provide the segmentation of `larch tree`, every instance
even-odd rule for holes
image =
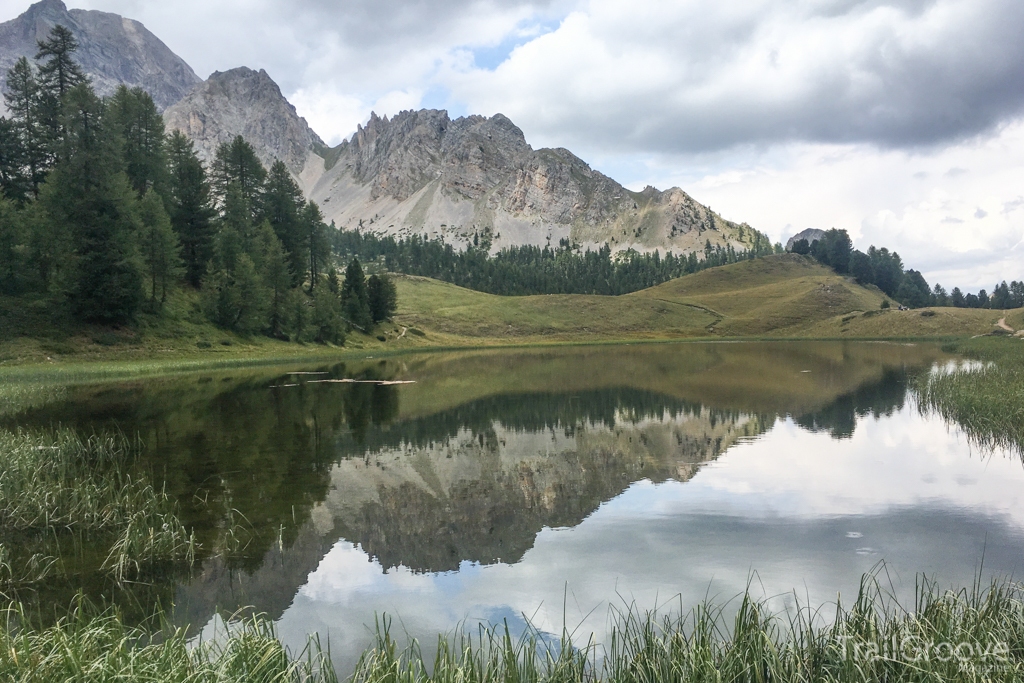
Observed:
[[[121,170],[116,138],[105,119],[104,105],[87,85],[79,85],[65,94],[62,127],[66,132],[61,159],[51,173],[41,193],[41,200],[51,223],[67,225],[72,232],[75,251],[75,276],[70,297],[81,319],[93,322],[122,323],[133,319],[142,301],[142,283],[137,261],[133,194]]]
[[[217,149],[211,171],[213,188],[218,201],[222,203],[226,200],[229,187],[234,184],[246,202],[250,211],[255,212],[260,205],[260,201],[266,176],[266,171],[253,148],[240,134],[231,143],[223,143]],[[255,218],[254,212],[251,219]]]
[[[41,90],[33,68],[26,58],[21,57],[7,74],[7,90],[4,94],[5,103],[10,113],[11,142],[18,146],[10,150],[16,156],[7,159],[7,164],[17,162],[21,169],[20,174],[34,197],[38,196],[40,187],[52,162],[48,137],[43,124],[40,99]]]
[[[212,220],[215,214],[211,204],[211,189],[202,163],[194,151],[193,143],[179,131],[174,131],[167,142],[168,180],[168,199],[170,220],[182,246],[182,256],[185,268],[185,279],[193,288],[199,288],[206,273],[208,265],[213,255],[214,231]]]
[[[344,314],[349,323],[367,333],[369,332],[372,325],[372,318],[369,305],[369,299],[364,272],[357,258],[353,258],[347,266],[345,275],[341,290],[341,301]]]
[[[261,215],[269,222],[288,255],[290,266],[294,279],[293,285],[299,285],[306,271],[303,244],[303,231],[300,219],[306,204],[301,191],[283,162],[277,161],[272,165],[266,180],[262,197],[262,208]]]
[[[179,251],[180,245],[164,206],[162,198],[152,189],[140,200],[138,212],[139,226],[139,244],[150,291],[150,305],[155,311],[166,302],[168,292],[183,272],[182,264]]]
[[[120,137],[124,171],[137,195],[141,198],[150,190],[156,190],[162,195],[166,193],[167,167],[165,151],[165,129],[163,119],[150,95],[140,88],[130,89],[121,84],[108,104],[113,124]]]

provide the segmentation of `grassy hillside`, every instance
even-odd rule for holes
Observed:
[[[260,336],[243,337],[218,329],[196,314],[196,297],[177,292],[164,316],[142,316],[135,327],[117,329],[76,325],[71,319],[54,319],[43,303],[0,297],[0,366],[30,363],[62,363],[68,361],[225,362],[320,357],[407,350],[416,348],[704,338],[855,338],[968,337],[990,333],[1003,316],[1013,330],[1024,328],[1024,313],[942,308],[931,311],[881,310],[884,295],[875,288],[864,288],[803,256],[781,254],[707,270],[624,296],[551,295],[507,297],[485,294],[423,277],[396,276],[400,304],[394,321],[367,334],[352,333],[344,348],[286,343]]]
[[[597,341],[602,340],[755,337],[787,337],[810,338],[835,337],[866,338],[971,336],[991,332],[1002,312],[960,309],[936,309],[935,316],[917,311],[881,310],[885,296],[875,288],[865,288],[804,256],[787,254],[767,257],[703,271],[646,290],[618,297],[570,295],[503,297],[480,293],[426,278],[403,276],[398,278],[399,308],[395,322],[424,331],[437,343],[519,343],[541,341]]]
[[[697,336],[716,321],[716,316],[700,307],[648,298],[577,295],[549,295],[506,297],[481,293],[423,277],[399,276],[398,283],[399,305],[395,320],[403,325],[434,332],[439,338],[452,339],[461,337],[486,338],[512,342],[543,338],[550,340],[622,339],[627,338],[647,339]]]

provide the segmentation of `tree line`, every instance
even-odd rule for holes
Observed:
[[[1013,281],[1009,285],[1004,281],[996,286],[990,296],[983,288],[976,294],[963,292],[956,286],[949,292],[939,283],[931,287],[919,271],[904,268],[901,257],[894,251],[872,245],[866,253],[855,249],[846,230],[830,229],[820,240],[810,243],[805,239],[796,241],[791,248],[794,253],[809,254],[821,263],[834,269],[837,273],[852,275],[859,283],[875,285],[889,297],[910,308],[935,307],[1010,309],[1024,307],[1024,282]]]
[[[491,255],[488,240],[480,241],[478,236],[463,251],[443,241],[415,235],[399,239],[392,236],[379,236],[354,230],[340,229],[333,233],[334,250],[340,256],[378,262],[388,271],[434,278],[474,290],[500,295],[573,294],[619,295],[641,290],[697,271],[783,251],[781,247],[760,236],[749,250],[737,250],[731,246],[712,245],[707,241],[703,252],[677,256],[673,253],[640,253],[632,250],[614,255],[607,244],[597,250],[583,249],[563,238],[557,247],[528,245],[507,247]]]
[[[306,201],[283,161],[266,170],[253,149],[241,136],[220,146],[208,171],[189,140],[177,130],[169,135],[149,93],[121,86],[111,98],[99,99],[73,56],[77,45],[71,32],[59,25],[39,44],[38,67],[22,57],[8,73],[8,90],[4,95],[10,117],[0,118],[0,289],[9,296],[43,298],[49,306],[66,306],[83,322],[117,325],[131,322],[141,313],[161,316],[175,291],[192,291],[198,312],[222,328],[285,339],[340,343],[351,326],[366,331],[392,314],[396,305],[395,285],[383,274],[367,276],[354,258],[339,278],[328,231],[317,204]]]

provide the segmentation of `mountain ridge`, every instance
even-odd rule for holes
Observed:
[[[595,169],[565,148],[532,149],[516,124],[500,113],[490,117],[475,115],[451,119],[445,110],[403,111],[391,118],[374,115],[347,140],[326,153],[324,172],[306,193],[323,207],[324,215],[341,227],[400,237],[416,234],[442,238],[458,246],[483,237],[495,248],[524,244],[542,245],[566,239],[575,244],[598,247],[608,243],[614,251],[668,249],[680,252],[702,251],[707,243],[745,249],[766,238],[748,225],[727,221],[680,189],[631,191]]]

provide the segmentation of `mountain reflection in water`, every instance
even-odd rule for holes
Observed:
[[[717,475],[712,472],[699,487],[687,481],[742,443],[754,444],[772,432],[777,441],[794,429],[806,435],[790,443],[810,476],[815,460],[800,450],[812,443],[826,459],[837,439],[854,442],[865,417],[905,423],[933,433],[943,425],[923,426],[909,401],[908,382],[947,357],[933,346],[838,343],[691,344],[435,354],[316,367],[317,376],[266,370],[70,389],[62,400],[6,419],[22,427],[62,423],[87,432],[115,428],[143,438],[145,470],[175,498],[186,522],[196,529],[205,559],[192,577],[161,587],[177,622],[197,628],[245,607],[267,614],[298,634],[317,613],[321,592],[366,591],[365,609],[388,609],[371,599],[383,576],[435,591],[490,567],[506,573],[532,554],[551,552],[539,539],[556,537],[568,548],[624,509],[646,521],[624,537],[609,529],[604,559],[594,560],[596,539],[575,554],[598,564],[558,568],[565,556],[550,565],[564,583],[613,570],[624,556],[650,557],[645,569],[675,587],[682,567],[666,558],[675,552],[692,558],[698,547],[736,563],[718,572],[749,577],[752,548],[767,559],[774,544],[800,557],[788,588],[801,585],[802,569],[823,561],[800,544],[843,534],[841,494],[829,493],[835,520],[806,528],[773,519],[777,508],[751,513],[761,526],[740,524],[717,503],[704,511],[692,507]],[[979,522],[974,519],[940,530],[931,522],[953,513],[944,509],[927,515],[909,502],[900,515],[932,540]],[[356,610],[349,625],[323,624],[357,651],[363,641],[353,634],[372,615]],[[816,481],[792,471],[787,500],[812,499]],[[453,604],[435,606],[442,631],[468,616]],[[312,383],[343,378],[416,381],[406,385]],[[748,461],[747,472],[779,466],[780,459]],[[883,559],[864,541],[865,559]],[[498,606],[478,618],[504,617]],[[765,495],[736,498],[749,506]],[[711,575],[687,579],[707,585]],[[885,471],[869,471],[865,484]],[[687,490],[692,502],[678,508]],[[602,519],[583,523],[603,509]],[[822,521],[831,513],[815,509]]]

